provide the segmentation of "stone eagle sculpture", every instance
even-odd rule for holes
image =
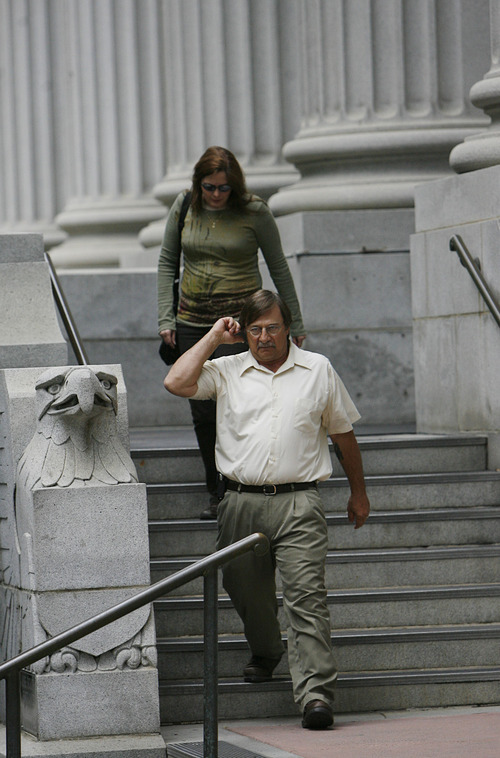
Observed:
[[[35,384],[35,396],[37,427],[18,464],[15,497],[15,506],[22,649],[28,649],[80,621],[111,606],[128,595],[132,586],[140,587],[148,579],[148,558],[143,552],[138,559],[132,544],[147,544],[147,511],[144,486],[138,484],[135,465],[118,437],[117,416],[117,377],[95,367],[52,367],[39,376]],[[152,665],[155,661],[154,630],[150,606],[144,606],[53,655],[34,664],[30,669],[37,674],[46,672],[110,670]],[[123,566],[115,572],[110,562],[110,555]],[[122,517],[122,505],[129,517]],[[111,550],[109,539],[117,541]],[[124,585],[123,572],[129,577]]]
[[[117,406],[117,379],[113,375],[84,366],[64,368],[52,368],[43,373],[36,383],[37,431],[28,445],[19,463],[17,486],[27,490],[37,487],[62,487],[137,482],[137,476],[134,464],[118,437],[116,420]]]

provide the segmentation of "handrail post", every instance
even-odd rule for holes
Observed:
[[[17,669],[5,676],[6,710],[6,758],[21,758],[21,708],[20,685],[20,673]]]
[[[204,574],[204,753],[204,758],[217,758],[218,754],[218,632],[217,609],[218,596],[217,587],[217,568],[211,568]]]

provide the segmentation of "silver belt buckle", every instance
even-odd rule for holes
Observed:
[[[276,485],[272,484],[267,484],[263,486],[263,491],[266,496],[273,496],[275,495],[277,491],[276,489]]]

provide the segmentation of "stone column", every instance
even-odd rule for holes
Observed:
[[[450,237],[459,235],[476,261],[496,300],[500,302],[500,204],[498,190],[500,175],[499,111],[500,105],[500,0],[490,0],[491,67],[485,76],[471,88],[471,100],[491,117],[491,125],[455,147],[450,156],[450,164],[458,174],[416,189],[416,232],[411,241],[411,258],[417,430],[426,433],[480,432],[488,435],[488,467],[494,471],[500,469],[500,413],[498,403],[498,374],[500,370],[500,330],[467,270],[461,265],[456,253],[450,250]]]
[[[61,205],[66,163],[64,126],[56,116],[61,106],[61,64],[63,33],[59,33],[58,0],[17,0],[0,4],[0,109],[3,115],[0,126],[0,232],[4,234],[34,233],[43,234],[46,249],[58,244],[65,238],[64,232],[54,224],[54,218]]]
[[[304,92],[302,122],[297,137],[285,146],[283,155],[301,171],[301,181],[284,189],[272,198],[272,208],[277,215],[309,210],[413,207],[414,185],[449,174],[448,157],[452,147],[487,123],[483,115],[471,106],[468,97],[469,88],[488,64],[483,39],[488,33],[488,0],[438,0],[407,2],[400,0],[356,0],[352,2],[306,1],[301,2],[302,58],[304,73]]]
[[[490,117],[491,122],[488,128],[467,138],[453,149],[450,156],[450,165],[458,174],[500,164],[500,4],[499,0],[490,0],[490,26],[491,66],[484,78],[473,85],[470,92],[470,99],[477,107],[483,109],[486,115]]]
[[[266,199],[280,188],[297,178],[297,172],[282,159],[281,146],[294,135],[299,126],[300,98],[299,21],[298,0],[197,0],[187,3],[182,0],[168,0],[163,41],[166,55],[167,141],[167,173],[154,189],[154,196],[168,207],[180,191],[190,185],[193,166],[208,146],[219,144],[234,152],[244,168],[249,189]],[[164,225],[164,220],[143,230],[139,238],[145,247],[156,248],[160,245]]]
[[[296,273],[308,336],[307,347],[326,353],[347,383],[366,424],[413,428],[415,417],[409,248],[409,238],[414,229],[414,187],[451,173],[447,158],[453,146],[486,125],[488,119],[467,100],[470,86],[489,67],[483,39],[489,34],[487,0],[472,3],[467,0],[354,0],[340,2],[300,0],[301,57],[303,74],[302,124],[295,138],[284,146],[284,156],[300,170],[300,180],[283,188],[269,200],[277,217],[287,253],[297,253]]]
[[[53,253],[56,265],[67,267],[87,265],[102,266],[141,264],[144,256],[136,236],[142,227],[163,215],[165,209],[150,195],[150,190],[159,178],[164,165],[161,76],[162,60],[159,31],[161,15],[157,0],[88,0],[59,4],[59,11],[64,18],[68,73],[65,114],[70,137],[69,149],[71,160],[69,200],[56,221],[69,235],[68,240]]]

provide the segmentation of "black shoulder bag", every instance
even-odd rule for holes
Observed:
[[[177,313],[179,302],[180,263],[182,240],[182,232],[184,225],[185,219],[191,200],[191,192],[187,192],[182,203],[178,221],[179,249],[179,253],[177,261],[176,273],[173,285],[173,306],[174,314]],[[167,365],[171,365],[176,361],[180,354],[178,344],[173,347],[166,344],[162,338],[159,350],[159,354],[161,358]]]

